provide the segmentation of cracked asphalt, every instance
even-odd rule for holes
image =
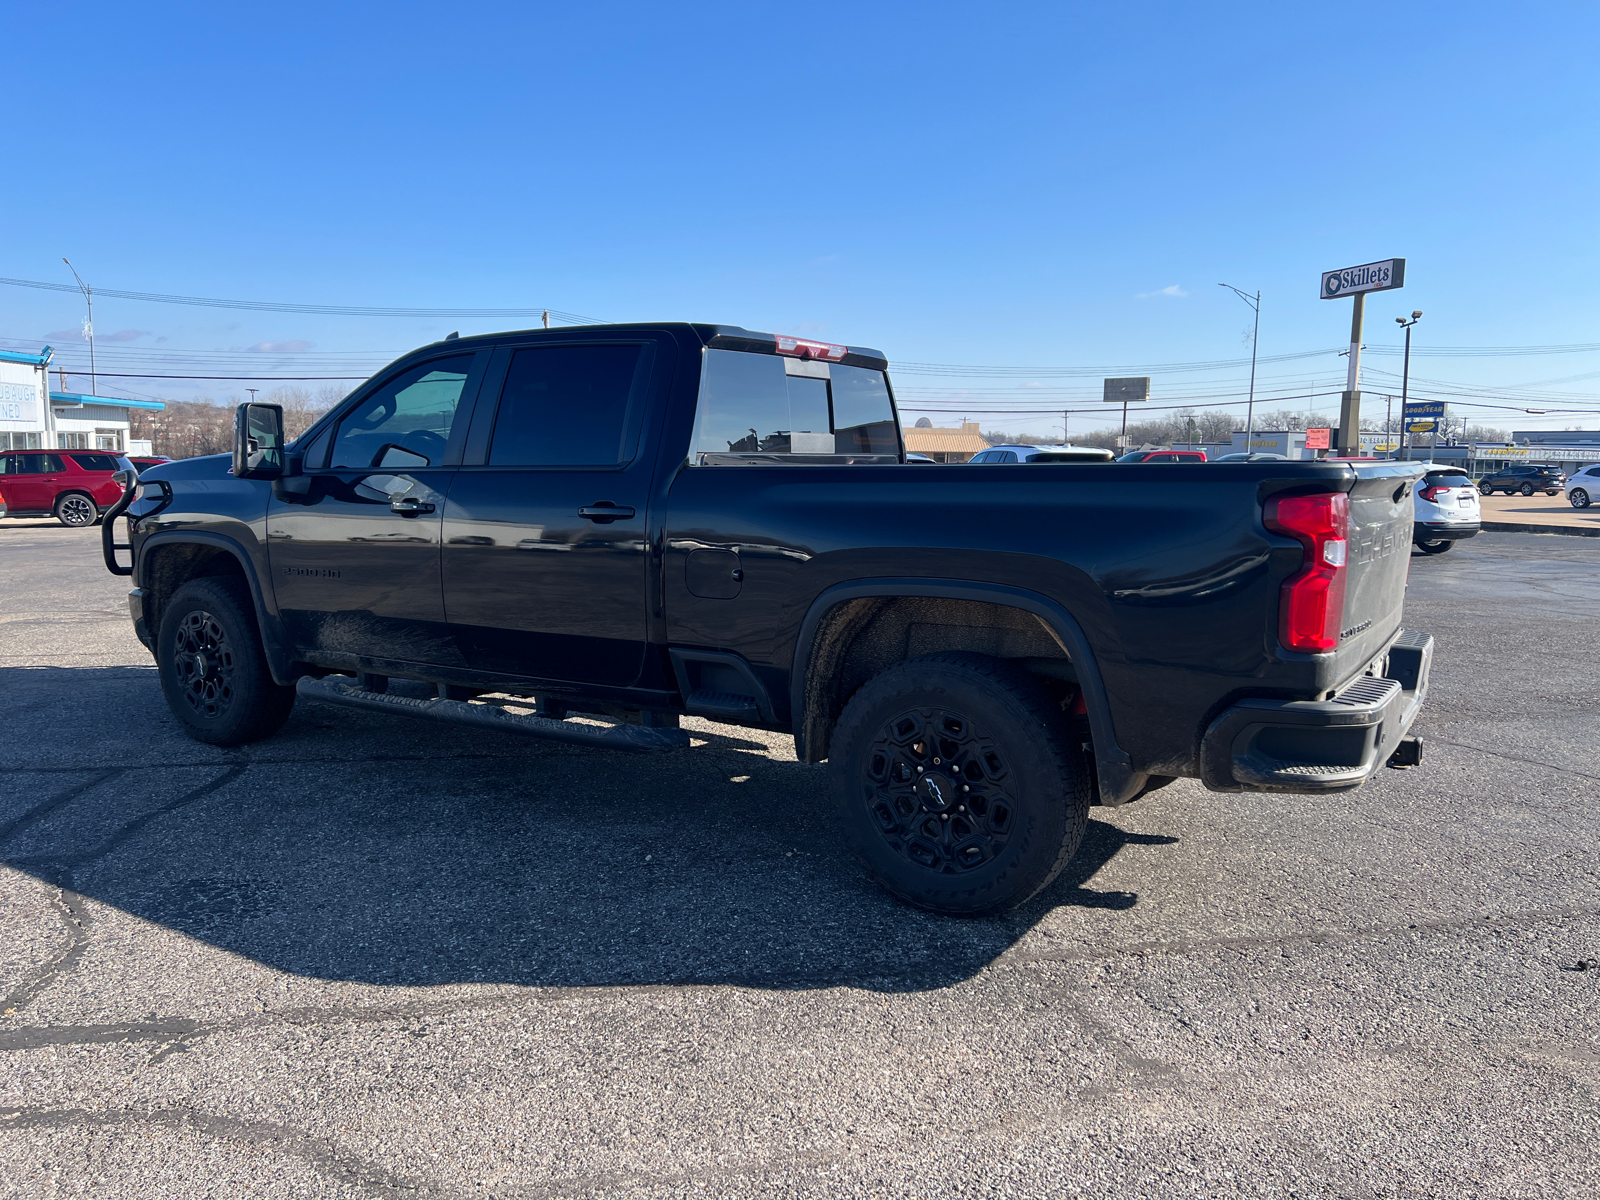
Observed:
[[[1436,559],[1413,559],[1407,623],[1438,638],[1424,765],[1339,797],[1211,795],[1186,780],[1116,812],[1097,808],[1082,855],[1046,895],[1004,920],[955,922],[901,908],[861,879],[831,828],[822,768],[796,765],[784,740],[695,722],[692,752],[644,759],[301,705],[280,737],[236,751],[201,747],[176,732],[125,612],[125,582],[103,572],[95,532],[5,520],[0,535],[0,1195],[126,1197],[1575,1197],[1600,1190],[1600,968],[1600,873],[1600,542],[1555,536],[1485,534]]]

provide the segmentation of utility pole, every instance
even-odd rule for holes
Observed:
[[[1402,317],[1395,318],[1397,324],[1401,325],[1405,332],[1405,342],[1402,384],[1402,427],[1406,422],[1405,408],[1408,396],[1409,361],[1412,327],[1419,321],[1423,314],[1421,310],[1414,310],[1409,321]],[[1405,459],[1410,460],[1410,449],[1402,433],[1402,444],[1405,449]],[[1362,295],[1358,293],[1355,299],[1359,311]]]
[[[63,256],[63,262],[68,265],[86,299],[88,315],[84,328],[89,344],[91,363],[91,395],[97,395],[97,385],[95,359],[92,308],[92,290],[86,285],[68,259]]]
[[[1253,297],[1230,284],[1218,284],[1233,292],[1253,308],[1254,314],[1254,325],[1252,335],[1252,352],[1251,369],[1247,408],[1247,425],[1245,445],[1245,454],[1253,454],[1253,396],[1257,362],[1257,346],[1259,331],[1259,315],[1261,292],[1258,290]]]
[[[547,329],[550,327],[550,315],[547,309],[542,312],[542,323],[544,328]]]
[[[1392,395],[1386,395],[1385,442],[1387,443],[1390,436],[1392,436]]]
[[[255,397],[260,389],[256,388],[246,388],[245,390],[250,393],[252,398],[251,403],[255,403]]]

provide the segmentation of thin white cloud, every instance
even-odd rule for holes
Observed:
[[[306,352],[312,344],[308,341],[296,339],[278,342],[263,341],[247,347],[249,352],[272,354],[294,354]]]
[[[1175,284],[1158,290],[1136,294],[1136,298],[1142,299],[1158,297],[1186,297],[1189,293],[1179,285]]]

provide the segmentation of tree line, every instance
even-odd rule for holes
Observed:
[[[164,411],[130,410],[130,438],[151,440],[153,453],[176,459],[230,452],[233,444],[234,403],[203,398],[195,400],[166,400]],[[296,438],[345,397],[347,391],[336,386],[327,385],[314,392],[302,387],[281,387],[265,394],[260,399],[283,406],[286,436]]]

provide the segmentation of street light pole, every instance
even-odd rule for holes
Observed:
[[[1404,429],[1406,422],[1406,407],[1408,395],[1409,359],[1412,327],[1419,321],[1423,314],[1421,310],[1414,310],[1409,321],[1402,317],[1395,318],[1397,324],[1401,325],[1405,332],[1405,341],[1402,384],[1402,445],[1405,451],[1405,459],[1409,462],[1411,447],[1404,435]]]
[[[1231,285],[1219,284],[1233,292],[1253,308],[1254,314],[1254,325],[1252,335],[1252,353],[1251,370],[1247,406],[1247,422],[1245,454],[1253,454],[1253,396],[1257,362],[1257,347],[1259,331],[1259,316],[1261,292],[1257,291],[1253,298],[1247,293]]]
[[[91,363],[91,395],[98,395],[95,362],[92,308],[92,290],[86,285],[68,259],[63,256],[63,262],[68,265],[86,299],[88,317],[85,328],[89,344]]]

